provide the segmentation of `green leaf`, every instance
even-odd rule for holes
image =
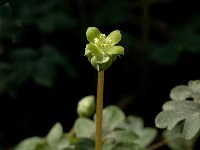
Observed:
[[[54,67],[62,67],[63,70],[71,77],[77,78],[78,74],[76,70],[71,63],[67,56],[63,55],[63,53],[62,53],[56,48],[50,45],[42,45],[44,46],[40,49],[42,54],[41,58],[42,57],[44,57],[49,60],[48,61],[54,65],[56,66]]]
[[[42,32],[49,33],[53,32],[57,30],[62,31],[67,29],[65,28],[70,28],[70,29],[76,26],[77,24],[76,20],[70,16],[63,12],[59,11],[57,12],[51,12],[50,14],[46,15],[45,15],[41,18],[39,19],[37,23],[38,27]]]
[[[170,43],[167,45],[157,45],[152,48],[151,52],[150,57],[156,61],[160,64],[163,65],[167,65],[169,66],[174,64],[177,63],[177,62],[180,57],[182,50],[183,52],[182,45],[181,47],[176,43]]]
[[[170,98],[173,100],[186,100],[186,99],[191,97],[192,93],[191,89],[187,86],[185,85],[180,85],[178,86],[177,86],[171,90],[170,94]]]
[[[17,63],[21,62],[22,63],[26,63],[30,62],[35,61],[38,55],[34,49],[28,48],[22,48],[20,49],[16,49],[12,51],[9,53],[9,57],[12,61]]]
[[[192,80],[188,82],[188,86],[184,85],[181,85],[177,86],[171,90],[170,95],[171,99],[174,100],[188,100],[186,99],[190,98],[194,101],[198,103],[200,103],[200,80]]]
[[[84,138],[94,138],[95,134],[95,123],[91,120],[87,118],[79,118],[75,121],[74,128],[75,132],[77,136],[77,137]]]
[[[12,13],[12,11],[9,3],[7,2],[5,3],[1,6],[0,7],[0,18],[6,19],[11,17]]]
[[[155,122],[157,127],[162,128],[166,128],[170,130],[176,126],[178,122],[184,121],[184,123],[182,131],[180,132],[183,137],[187,139],[191,139],[192,138],[196,135],[200,128],[200,105],[197,103],[190,101],[167,101],[163,106],[163,111],[157,115]]]
[[[134,132],[126,130],[115,130],[117,131],[113,131],[105,136],[104,139],[105,140],[110,140],[115,142],[116,143],[134,143],[135,141],[138,137]]]
[[[146,150],[146,149],[135,143],[120,143],[118,144],[111,149],[113,150]]]
[[[93,22],[102,26],[110,26],[117,25],[125,23],[128,19],[130,14],[129,3],[127,0],[108,0],[103,7],[98,7],[98,9],[95,9],[95,10],[92,15]]]
[[[191,96],[195,102],[200,103],[200,80],[193,80],[195,81],[192,80],[188,82],[188,87],[190,88],[192,92]]]
[[[37,145],[42,144],[44,144],[44,139],[37,137],[30,137],[32,138],[28,138],[22,141],[16,146],[14,150],[38,150],[36,149]]]
[[[117,143],[114,142],[110,140],[104,140],[103,143],[103,150],[111,150],[115,147]]]
[[[179,134],[181,130],[182,126],[182,125],[180,122],[176,127],[171,130],[165,130],[163,133],[163,135],[166,141],[168,141],[167,144],[172,150],[188,150],[191,146],[193,140],[186,140],[179,135],[181,134]]]
[[[63,136],[63,129],[61,124],[60,123],[56,123],[52,128],[48,134],[46,138],[47,141],[50,147],[55,148],[53,149],[57,148],[58,144],[62,138]]]
[[[47,87],[52,87],[53,85],[56,73],[56,67],[54,63],[49,60],[49,58],[45,57],[43,57],[39,59],[36,63],[35,69],[33,75],[33,77],[34,81],[38,84],[40,84]]]
[[[95,150],[95,144],[93,140],[86,138],[81,138],[79,142],[75,144],[75,150]]]
[[[3,93],[6,89],[7,85],[10,80],[10,73],[12,70],[12,65],[8,63],[4,62],[0,62],[0,93]]]
[[[68,77],[74,78],[78,78],[79,76],[78,72],[77,71],[74,67],[72,63],[70,61],[68,57],[63,55],[62,53],[59,53],[58,56],[57,64],[62,67],[66,74],[70,76]]]
[[[117,44],[121,39],[121,34],[119,30],[114,30],[116,31],[113,31],[108,35],[106,39],[110,39],[112,43]]]
[[[103,111],[103,121],[102,119],[103,129],[104,133],[106,133],[113,130],[119,126],[124,120],[125,122],[125,115],[121,109],[115,106],[110,106],[106,107]]]
[[[38,144],[37,146],[36,144],[35,150],[51,150],[50,146],[49,148],[48,145],[44,144]]]
[[[86,32],[86,35],[87,39],[90,43],[94,43],[94,39],[97,38],[99,38],[101,34],[99,30],[95,27],[89,27]]]
[[[125,125],[124,123],[125,129],[129,129],[138,135],[138,139],[136,139],[135,143],[137,143],[142,146],[145,147],[152,143],[155,138],[157,135],[157,130],[155,128],[145,127],[144,128],[144,124],[142,118],[135,116],[128,116]]]
[[[68,150],[68,149],[70,146],[70,141],[68,135],[64,134],[62,137],[62,138],[57,145],[57,150]]]

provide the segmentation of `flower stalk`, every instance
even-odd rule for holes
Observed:
[[[87,56],[89,61],[92,65],[98,72],[97,96],[96,115],[96,150],[102,150],[102,120],[103,100],[104,79],[104,71],[109,68],[119,55],[123,55],[124,53],[124,47],[115,45],[118,44],[121,39],[121,34],[119,30],[115,30],[112,32],[107,36],[106,35],[101,33],[96,27],[89,27],[86,32],[86,36],[88,41],[89,41],[89,44],[86,44],[85,52],[85,56]]]
[[[98,78],[97,93],[97,98],[96,113],[96,150],[102,150],[102,118],[103,102],[103,97],[104,81],[104,71],[99,71],[98,74]]]

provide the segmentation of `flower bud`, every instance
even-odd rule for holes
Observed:
[[[79,116],[80,117],[89,117],[94,113],[95,109],[95,97],[92,95],[88,95],[90,96],[87,96],[81,99],[78,103],[77,109],[77,113]]]

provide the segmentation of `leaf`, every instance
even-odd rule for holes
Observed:
[[[185,140],[185,139],[181,137],[179,133],[180,133],[182,127],[182,123],[179,123],[176,127],[171,130],[165,130],[163,133],[163,135],[166,141],[168,141],[167,144],[172,150],[188,150],[190,148],[192,140]]]
[[[46,138],[47,141],[50,147],[55,148],[53,149],[57,148],[58,143],[59,143],[63,136],[63,129],[60,123],[56,123],[52,128],[48,134]]]
[[[39,137],[30,137],[32,138],[28,138],[20,142],[14,149],[15,150],[36,150],[36,146],[40,144],[44,144],[44,139],[43,139]]]
[[[180,133],[185,139],[190,139],[194,137],[196,135],[200,128],[200,105],[197,103],[190,101],[167,101],[163,106],[163,111],[158,114],[155,121],[157,127],[162,128],[166,128],[170,130],[174,128],[179,122],[184,121],[182,132],[181,130]]]
[[[0,62],[0,93],[4,92],[4,90],[6,90],[7,83],[9,82],[10,76],[10,72],[12,71],[12,67],[11,64],[4,62]]]
[[[79,118],[75,121],[74,128],[75,132],[77,136],[77,137],[84,138],[94,138],[95,134],[95,123],[91,120],[87,118]]]
[[[95,144],[93,140],[87,138],[84,138],[80,139],[80,143],[79,141],[75,146],[75,150],[95,150]]]
[[[112,150],[146,150],[146,149],[142,147],[135,143],[121,143],[117,144],[114,148],[113,146]]]
[[[34,81],[38,84],[40,84],[47,87],[52,87],[53,85],[56,73],[56,67],[54,63],[49,60],[49,58],[45,57],[43,57],[39,59],[36,63],[35,69],[33,75],[33,77]]]
[[[200,103],[200,80],[193,80],[195,81],[192,80],[188,82],[188,87],[190,88],[192,92],[191,96],[195,102]]]
[[[188,86],[186,85],[180,85],[173,88],[170,93],[170,98],[173,100],[188,100],[186,99],[190,98],[194,101],[198,103],[200,103],[200,80],[192,80],[188,82]]]
[[[113,141],[117,143],[134,143],[135,141],[138,137],[134,132],[126,130],[117,130],[115,131],[114,131],[108,134],[104,137],[104,140],[109,140]]]
[[[170,98],[173,100],[186,100],[186,99],[191,97],[192,93],[191,89],[187,86],[185,85],[180,85],[178,86],[177,86],[171,90],[170,94]]]
[[[121,109],[115,106],[110,106],[106,107],[103,111],[103,118],[102,122],[103,126],[103,132],[106,133],[113,130],[118,126],[124,121],[125,121],[125,115]]]
[[[192,89],[191,90],[194,92],[192,93],[198,94],[196,93],[200,94],[200,80],[190,80],[188,83],[188,87]]]
[[[68,150],[68,149],[70,146],[70,141],[68,135],[66,135],[66,134],[62,136],[62,138],[57,145],[57,150]]]
[[[129,129],[138,135],[138,139],[135,140],[135,143],[137,143],[142,146],[145,147],[152,143],[155,138],[157,135],[157,130],[155,128],[145,127],[144,128],[144,124],[142,118],[135,116],[128,116],[126,121],[125,128],[128,129]]]
[[[49,45],[43,45],[43,47],[39,50],[41,50],[42,56],[43,57],[47,58],[49,61],[50,62],[55,65],[56,68],[61,67],[66,73],[67,74],[71,77],[76,78],[78,77],[78,74],[76,70],[71,63],[67,56],[63,55],[63,53],[62,53],[54,47]]]
[[[103,143],[103,150],[111,150],[115,147],[117,143],[114,142],[109,140],[104,140]]]
[[[180,57],[182,51],[182,47],[178,46],[178,44],[176,43],[169,43],[166,45],[157,45],[152,48],[151,52],[150,57],[159,63],[159,64],[163,65],[167,65],[169,66],[174,64],[177,63],[177,62]]]
[[[37,23],[38,27],[42,32],[49,33],[53,32],[57,30],[62,31],[67,29],[65,28],[70,28],[70,29],[76,26],[77,25],[77,21],[73,18],[65,13],[61,11],[57,11],[59,12],[50,12],[50,14],[46,15],[45,15],[41,18],[39,19]]]
[[[58,65],[62,67],[62,68],[65,72],[65,73],[71,77],[72,78],[78,78],[79,76],[78,72],[74,67],[72,63],[70,61],[68,57],[63,55],[62,53],[58,53],[57,56],[57,61],[56,61]]]
[[[16,62],[20,63],[18,62],[25,63],[31,62],[33,61],[37,59],[35,58],[39,55],[32,49],[30,48],[22,48],[20,49],[15,49],[9,53],[9,58],[13,61],[11,62]]]
[[[103,25],[114,25],[123,23],[128,20],[130,14],[130,10],[128,5],[129,5],[128,1],[124,0],[116,0],[118,1],[113,0],[109,0],[105,6],[101,7],[98,7],[101,9],[96,9],[95,13],[94,11],[92,17],[94,24],[98,24],[102,26]],[[113,19],[110,19],[111,18]]]
[[[44,144],[38,144],[37,146],[36,144],[35,150],[51,150],[50,146],[49,148],[48,145]]]
[[[12,11],[9,3],[8,2],[4,3],[1,7],[0,5],[0,18],[5,18],[6,19],[11,17],[12,15]]]

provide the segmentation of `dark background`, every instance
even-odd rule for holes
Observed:
[[[57,122],[61,122],[66,132],[70,130],[77,116],[76,111],[77,102],[83,97],[91,94],[96,95],[97,72],[88,61],[84,54],[85,45],[88,43],[85,36],[85,32],[89,26],[95,26],[103,33],[107,34],[116,29],[120,29],[122,36],[122,40],[119,44],[125,48],[125,55],[120,57],[109,69],[105,71],[105,85],[104,106],[114,104],[122,108],[126,114],[134,114],[143,117],[146,126],[155,126],[154,121],[155,117],[161,110],[163,103],[168,100],[170,91],[174,86],[182,84],[187,84],[189,80],[194,80],[199,79],[200,75],[200,19],[199,5],[197,0],[184,1],[174,0],[82,0],[0,0],[0,7],[0,113],[0,146],[6,149],[13,146],[23,139],[32,136],[45,136],[51,127]]]

